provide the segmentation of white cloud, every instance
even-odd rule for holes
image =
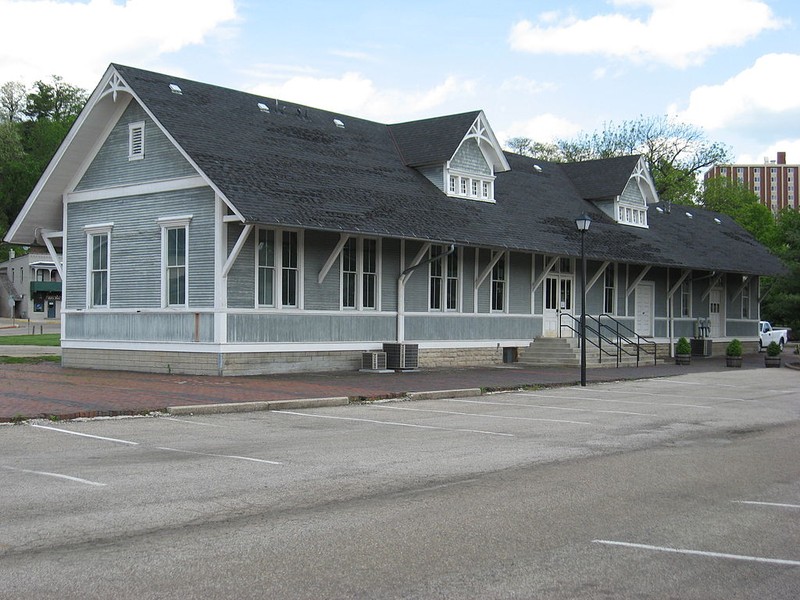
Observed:
[[[426,115],[435,109],[445,105],[453,99],[474,96],[476,85],[474,81],[448,77],[441,83],[427,90],[379,90],[372,80],[357,72],[348,72],[337,78],[324,78],[307,75],[293,76],[278,83],[264,82],[251,87],[250,92],[279,99],[384,122],[394,122]]]
[[[794,129],[796,135],[800,138],[800,82],[792,75],[800,71],[800,54],[770,54],[761,57],[750,67],[721,84],[701,86],[691,91],[687,108],[680,112],[671,107],[672,112],[677,112],[679,120],[699,125],[710,130],[731,129],[768,131],[776,128],[785,135],[788,129]]]
[[[232,24],[236,19],[235,0],[205,0],[201,3],[194,0],[128,0],[121,3],[110,0],[91,0],[87,2],[48,0],[0,0],[0,82],[15,80],[28,84],[37,79],[47,79],[54,74],[62,76],[66,82],[90,89],[95,85],[110,62],[130,63],[140,67],[150,66],[164,56],[191,45],[202,44],[224,24]]]
[[[542,82],[521,76],[515,76],[502,82],[499,89],[501,93],[523,93],[529,95],[536,95],[543,92],[556,90],[558,86],[551,82]]]
[[[566,119],[550,113],[545,113],[527,120],[512,122],[507,129],[497,132],[497,137],[503,145],[508,139],[515,137],[526,137],[540,143],[554,142],[556,139],[573,137],[583,129],[579,125]]]
[[[740,45],[764,31],[781,27],[783,23],[774,16],[769,6],[762,0],[612,0],[618,12],[579,19],[571,15],[555,15],[551,12],[541,14],[536,24],[526,19],[513,25],[509,38],[512,49],[537,54],[587,55],[594,54],[635,61],[660,63],[679,68],[702,63],[708,55],[721,48]],[[650,10],[646,19],[638,18],[633,11]]]

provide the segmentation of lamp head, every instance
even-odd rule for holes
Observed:
[[[581,232],[586,232],[589,228],[592,221],[591,217],[586,213],[584,213],[577,218],[576,218],[575,222],[577,229]]]

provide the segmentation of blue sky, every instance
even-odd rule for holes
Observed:
[[[150,69],[389,123],[483,108],[500,141],[519,134],[542,142],[603,128],[606,123],[666,114],[703,128],[708,138],[728,145],[737,161],[758,162],[787,150],[789,162],[800,162],[800,7],[796,0],[620,0],[598,1],[542,0],[449,1],[217,0],[0,0],[0,83],[13,80],[28,84],[54,74],[91,91],[111,61]]]

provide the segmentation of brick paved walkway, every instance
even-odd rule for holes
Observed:
[[[509,367],[423,370],[416,372],[381,374],[350,372],[248,377],[205,377],[75,369],[65,369],[56,363],[0,364],[0,423],[18,419],[53,416],[61,419],[136,414],[163,410],[167,407],[224,403],[346,396],[355,399],[401,397],[407,392],[479,388],[508,389],[536,385],[570,385],[579,383],[580,374],[577,368],[539,368]],[[724,357],[693,359],[691,366],[681,367],[671,364],[618,368],[588,369],[587,380],[593,382],[668,376],[690,372],[725,371]],[[763,355],[746,356],[743,368],[763,368]]]

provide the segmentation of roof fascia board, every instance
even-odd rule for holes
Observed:
[[[69,182],[65,189],[65,193],[69,193],[73,192],[80,182],[121,117],[130,104],[133,96],[127,95],[127,100],[120,102],[117,109],[107,123],[102,133],[96,140],[94,145],[90,151],[86,153],[86,157],[80,167],[76,170],[75,174]],[[115,104],[118,90],[113,92]],[[108,92],[100,96],[104,97]]]
[[[186,151],[180,145],[166,128],[162,125],[149,108],[136,93],[132,88],[130,93],[150,118],[185,159],[197,172],[215,192],[235,215],[242,221],[246,220],[240,212],[218,187],[202,170]],[[119,75],[121,81],[129,88],[131,87]]]
[[[94,90],[70,129],[29,196],[20,212],[8,231],[4,239],[9,242],[14,238],[34,204],[76,137],[97,103],[106,93],[105,89],[116,70],[113,66],[109,66],[100,82]]]

